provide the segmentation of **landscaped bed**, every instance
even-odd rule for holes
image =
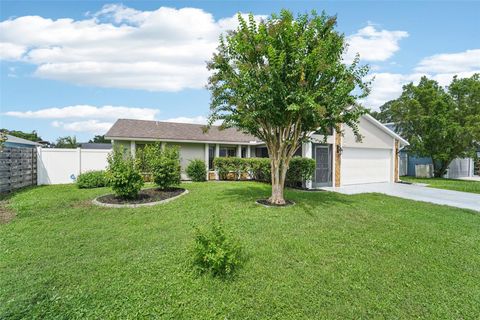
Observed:
[[[176,198],[185,192],[186,190],[182,188],[171,188],[163,190],[156,188],[151,188],[149,189],[144,189],[139,192],[137,197],[131,199],[119,197],[114,194],[109,194],[95,198],[94,204],[117,205],[143,205],[160,203],[170,199]]]
[[[19,192],[10,197],[7,209],[16,213],[16,217],[7,224],[0,225],[0,319],[43,318],[87,319],[91,318],[246,319],[390,318],[475,319],[480,313],[480,215],[471,211],[390,197],[378,194],[346,195],[328,192],[306,192],[288,189],[285,198],[295,201],[296,205],[283,208],[266,208],[255,203],[256,199],[267,198],[271,190],[269,185],[255,182],[204,183],[181,184],[190,191],[188,195],[160,206],[113,209],[95,206],[90,202],[94,198],[111,192],[109,188],[79,189],[72,185],[44,186]],[[213,213],[222,219],[226,230],[237,238],[244,249],[246,260],[231,278],[223,279],[193,272],[191,250],[194,239],[194,226],[205,226],[211,222]]]
[[[480,181],[472,181],[455,179],[435,178],[419,178],[404,176],[406,177],[401,177],[401,180],[412,183],[423,183],[428,185],[428,187],[443,189],[474,193],[480,193]]]

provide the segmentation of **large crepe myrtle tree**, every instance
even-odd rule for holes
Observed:
[[[235,127],[243,132],[251,134],[265,142],[271,163],[271,174],[272,192],[269,200],[272,204],[285,205],[284,193],[285,177],[292,156],[313,131],[334,128],[341,123],[351,127],[358,136],[358,119],[365,111],[357,105],[357,100],[366,96],[369,90],[369,85],[361,79],[368,73],[368,66],[358,66],[358,55],[351,65],[345,65],[342,57],[346,49],[345,37],[336,30],[336,17],[327,16],[324,12],[320,15],[314,12],[295,17],[288,10],[282,10],[279,15],[274,15],[257,23],[251,14],[247,20],[238,15],[239,24],[236,30],[230,32],[220,38],[220,44],[217,51],[208,63],[208,69],[212,72],[207,86],[211,93],[211,112],[208,124],[221,120],[223,127]]]

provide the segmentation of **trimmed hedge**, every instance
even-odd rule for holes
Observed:
[[[316,166],[316,163],[314,159],[298,157],[293,157],[290,162],[289,168],[287,172],[286,181],[286,185],[292,187],[302,187],[303,182],[312,178],[314,174]]]
[[[78,188],[93,188],[104,187],[108,185],[107,180],[105,175],[105,171],[101,170],[99,171],[90,171],[83,173],[78,176],[76,180],[76,184]]]
[[[233,172],[237,181],[245,174],[248,174],[254,180],[266,182],[271,182],[271,175],[270,158],[248,158],[226,157],[219,157],[214,159],[214,166],[218,173],[221,180],[227,180],[229,176],[228,175]],[[293,157],[290,163],[289,170],[287,171],[286,184],[287,186],[296,187],[301,187],[303,181],[311,179],[314,173],[315,167],[315,160],[313,159],[298,157]]]

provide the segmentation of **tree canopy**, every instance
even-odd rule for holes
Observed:
[[[93,137],[94,138],[89,140],[89,143],[110,143],[111,141],[107,139],[105,139],[105,135],[96,135]]]
[[[410,142],[410,151],[415,155],[431,157],[434,165],[435,176],[439,177],[443,176],[452,160],[458,157],[472,156],[480,144],[480,75],[476,74],[471,77],[461,79],[454,77],[452,82],[447,88],[443,88],[434,80],[422,77],[418,85],[411,83],[403,87],[403,92],[399,98],[390,102],[385,110],[391,115],[391,120],[395,123],[400,134]]]
[[[78,146],[78,144],[75,136],[66,136],[64,137],[59,137],[56,142],[55,145],[56,148],[77,148]]]
[[[10,130],[3,128],[5,129],[0,129],[0,130],[2,133],[7,134],[20,138],[35,142],[42,141],[42,138],[38,136],[37,132],[34,130],[31,132],[25,132],[18,130]]]
[[[346,48],[344,36],[336,30],[336,17],[315,13],[299,15],[295,18],[288,10],[282,10],[278,16],[274,14],[265,20],[257,23],[251,14],[247,20],[238,15],[239,27],[221,38],[218,50],[207,64],[212,73],[208,86],[212,94],[210,124],[220,119],[225,127],[235,127],[244,132],[254,135],[266,143],[272,167],[272,203],[283,204],[283,187],[286,173],[291,158],[302,142],[307,140],[311,132],[321,129],[325,132],[341,123],[351,127],[358,134],[357,124],[359,117],[366,111],[357,104],[357,100],[366,96],[369,91],[368,83],[363,80],[368,71],[368,66],[359,66],[358,55],[351,65],[345,65],[342,56]]]

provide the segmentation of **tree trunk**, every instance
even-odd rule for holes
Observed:
[[[270,203],[278,205],[282,205],[286,204],[284,197],[284,190],[286,175],[288,167],[288,162],[284,161],[283,165],[281,159],[271,159],[271,171],[272,189],[272,193],[270,198],[268,199]]]
[[[270,199],[269,197],[269,201],[273,204],[281,205],[285,204],[284,196],[283,191],[283,187],[281,184],[280,173],[281,161],[275,157],[271,157],[271,175],[272,193]]]
[[[436,160],[432,158],[433,165],[434,169],[434,177],[436,178],[440,178],[444,176],[451,162],[451,160],[449,161],[436,161]]]

